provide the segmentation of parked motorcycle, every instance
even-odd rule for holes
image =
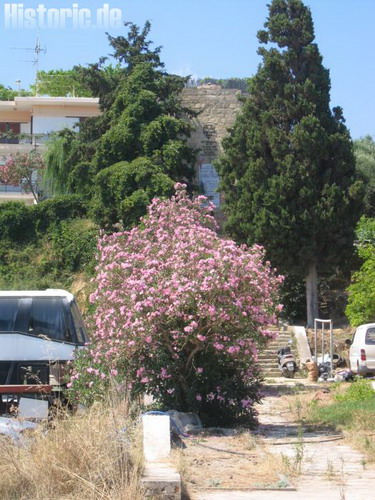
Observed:
[[[287,378],[293,378],[298,368],[296,363],[294,354],[292,353],[290,345],[286,345],[288,346],[282,348],[278,350],[277,354],[278,358],[278,367],[282,374]]]

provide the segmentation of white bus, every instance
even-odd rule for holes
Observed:
[[[73,359],[75,350],[89,341],[88,336],[74,296],[69,291],[48,289],[44,291],[0,291],[0,386],[15,386],[41,384],[55,387],[63,385],[63,378],[66,374],[65,363]]]

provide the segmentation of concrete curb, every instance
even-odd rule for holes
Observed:
[[[170,463],[154,462],[147,462],[145,466],[144,476],[141,480],[141,486],[145,498],[151,498],[154,500],[181,500],[181,477],[174,467]]]
[[[301,363],[304,364],[306,360],[311,359],[311,351],[308,342],[305,328],[300,326],[293,326],[292,328],[296,339],[299,358]]]

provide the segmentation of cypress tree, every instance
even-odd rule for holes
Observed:
[[[249,94],[230,134],[224,142],[224,153],[217,166],[222,178],[220,190],[224,193],[227,231],[240,242],[264,244],[271,263],[284,273],[302,278],[306,280],[307,317],[309,327],[318,315],[318,275],[343,262],[352,251],[353,230],[358,214],[357,206],[362,184],[355,180],[355,165],[352,142],[340,107],[330,109],[330,72],[322,65],[322,57],[314,40],[314,29],[310,9],[300,0],[273,0],[269,7],[269,16],[257,37],[262,46],[257,50],[263,59],[256,74],[249,82]]]

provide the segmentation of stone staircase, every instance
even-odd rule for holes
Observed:
[[[289,340],[293,339],[293,335],[292,330],[283,330],[277,331],[278,335],[276,339],[270,342],[267,347],[259,352],[258,357],[261,368],[262,373],[264,377],[281,377],[282,375],[278,368],[277,359],[277,351],[281,348],[286,346]],[[292,346],[292,351],[297,358],[296,350]]]

